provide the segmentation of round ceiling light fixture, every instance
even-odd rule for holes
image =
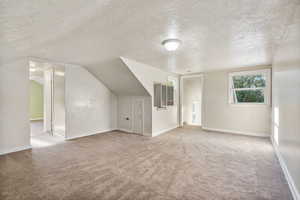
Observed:
[[[178,39],[167,39],[163,41],[162,44],[165,48],[167,51],[175,51],[177,50],[181,43],[182,42]]]

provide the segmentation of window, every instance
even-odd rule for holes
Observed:
[[[159,108],[160,106],[161,108],[161,88],[162,90],[161,84],[157,83],[155,84],[154,85],[154,106]]]
[[[172,85],[168,85],[167,88],[167,105],[169,106],[173,106],[174,104],[174,87]]]
[[[168,93],[168,100],[167,104],[168,106],[172,106],[175,105],[175,99],[177,98],[175,98],[177,87],[177,82],[178,78],[177,77],[169,76],[168,77],[167,91]]]
[[[159,83],[155,83],[154,86],[154,106],[158,108],[166,108],[167,102],[167,86],[164,84]]]
[[[270,70],[268,69],[266,70],[250,71],[230,73],[229,76],[229,103],[234,104],[269,104],[270,94]]]
[[[172,85],[159,83],[155,83],[154,86],[154,106],[158,108],[167,108],[165,107],[170,106],[174,105],[174,88]]]
[[[167,86],[163,84],[160,86],[162,87],[161,100],[161,107],[164,107],[162,108],[166,107],[167,103]]]

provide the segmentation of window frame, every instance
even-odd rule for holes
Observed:
[[[231,105],[243,105],[247,106],[252,105],[270,105],[271,93],[271,89],[270,91],[271,85],[271,69],[263,69],[261,70],[250,70],[246,71],[234,72],[229,73],[228,78],[228,103]],[[248,88],[234,88],[233,77],[236,76],[246,76],[249,75],[263,75],[266,79],[266,87]],[[263,90],[264,96],[264,102],[261,103],[257,102],[237,102],[237,100],[233,100],[236,98],[236,93],[233,91],[239,91],[248,90]]]
[[[154,104],[153,102],[154,107],[161,108],[161,103],[162,93],[161,95],[162,91],[162,84],[160,83],[154,83],[153,87],[154,86],[153,100]]]
[[[161,84],[161,99],[160,106],[161,104],[160,108],[167,108],[168,95],[167,90],[167,85],[165,84]]]
[[[167,80],[168,82],[168,86],[170,82],[171,84],[172,82],[171,86],[173,87],[173,104],[171,105],[166,105],[169,106],[173,106],[177,105],[177,99],[176,97],[177,93],[178,77],[170,76],[168,76]]]
[[[161,109],[167,109],[168,106],[174,106],[174,99],[173,100],[173,104],[171,105],[168,104],[169,98],[169,94],[168,92],[169,88],[173,88],[173,94],[172,98],[174,98],[174,88],[173,86],[169,86],[168,84],[158,83],[154,83],[154,87],[153,100],[153,106],[157,108],[158,110]]]

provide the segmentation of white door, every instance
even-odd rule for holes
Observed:
[[[200,101],[194,101],[192,104],[192,125],[199,125],[200,127],[201,123],[201,105]]]
[[[143,104],[143,100],[136,100],[134,101],[133,102],[133,125],[132,132],[135,133],[139,134],[143,134]]]

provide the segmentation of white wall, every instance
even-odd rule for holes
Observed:
[[[152,135],[152,108],[151,97],[149,96],[118,96],[118,129],[121,130],[128,132],[132,132],[132,128],[133,121],[132,123],[133,117],[133,102],[138,99],[142,99],[144,103],[144,130],[143,135],[150,136]],[[125,119],[129,117],[129,120]]]
[[[52,105],[52,91],[51,93],[52,87],[52,75],[53,73],[51,68],[48,68],[44,70],[44,88],[43,93],[44,91],[44,131],[50,133],[51,131],[51,125]]]
[[[156,136],[168,130],[178,127],[179,118],[178,109],[179,94],[178,89],[178,76],[175,74],[163,71],[157,68],[126,58],[121,58],[124,62],[137,78],[152,97],[152,136]],[[158,109],[153,106],[153,92],[154,94],[153,84],[156,82],[166,83],[168,80],[168,76],[171,76],[177,78],[177,84],[175,94],[175,106],[170,106],[166,109]]]
[[[291,20],[292,23],[287,28],[285,37],[284,37],[275,54],[273,62],[273,118],[272,122],[274,146],[281,159],[281,163],[284,169],[294,195],[295,199],[300,199],[300,27],[300,6],[299,4],[294,20]]]
[[[65,76],[64,78],[63,74],[65,71],[65,67],[59,65],[54,67],[55,72],[53,76],[53,107],[54,105],[53,112],[54,110],[53,117],[53,126],[54,134],[60,135],[65,137],[65,123],[66,125],[65,118]]]
[[[267,105],[253,105],[249,106],[241,105],[232,105],[228,103],[228,73],[232,71],[216,71],[212,72],[204,73],[203,107],[202,124],[203,128],[208,129],[212,129],[217,130],[250,135],[263,136],[270,136],[271,132],[270,128],[271,120],[271,106]],[[252,71],[258,68],[250,68]]]
[[[21,60],[8,64],[4,66],[0,66],[0,154],[16,151],[28,148],[30,147],[29,105],[29,85],[30,87],[28,62]]]
[[[79,66],[67,66],[65,70],[66,98],[66,136],[68,139],[112,130],[116,129],[117,103],[116,96],[97,79],[85,69]]]
[[[183,119],[183,123],[189,124],[191,125],[193,124],[192,120],[193,106],[193,102],[196,101],[200,103],[200,106],[202,103],[202,77],[191,77],[189,78],[184,78],[182,79],[183,83],[182,100],[183,100],[182,105],[182,110],[183,114],[182,115]],[[201,125],[201,119],[202,107],[201,105],[198,110],[199,114],[199,119],[197,119],[197,124],[195,125]]]

